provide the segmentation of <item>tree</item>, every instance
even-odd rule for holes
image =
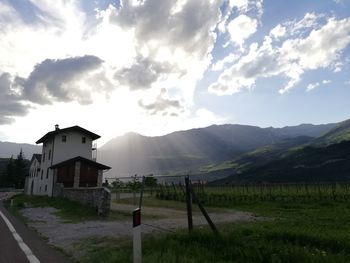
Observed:
[[[27,175],[28,171],[28,162],[26,162],[22,149],[21,148],[19,155],[18,153],[17,158],[14,162],[15,166],[14,167],[15,174],[14,175],[14,183],[16,188],[22,188],[24,187],[25,177]]]
[[[0,175],[0,185],[4,187],[9,187],[22,188],[24,187],[25,177],[28,173],[29,167],[29,160],[26,160],[22,150],[22,148],[16,159],[14,159],[13,156],[6,160],[6,164],[5,168]]]
[[[4,176],[4,185],[9,187],[10,186],[14,186],[14,180],[13,180],[15,172],[15,166],[13,158],[13,156],[11,156],[6,167],[6,170]]]
[[[0,158],[0,185],[1,187],[5,187],[8,185],[6,184],[7,178],[7,169],[8,163],[10,159],[8,158]]]
[[[144,180],[144,185],[148,187],[155,187],[157,184],[157,178],[153,177],[153,174],[146,176]]]

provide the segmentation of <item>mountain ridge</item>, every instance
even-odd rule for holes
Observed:
[[[202,166],[231,159],[245,153],[264,146],[277,143],[287,138],[295,138],[299,136],[304,136],[317,137],[324,134],[336,126],[336,123],[319,125],[305,124],[280,128],[261,128],[257,126],[234,124],[213,125],[203,128],[198,128],[182,131],[178,131],[162,136],[149,137],[134,133],[130,133],[114,138],[99,148],[99,160],[113,167],[113,171],[114,175],[125,175],[155,173],[164,174],[198,170]]]
[[[232,161],[231,165],[231,169],[225,169],[223,172],[230,175],[214,179],[214,183],[231,183],[239,181],[252,182],[308,182],[312,181],[316,182],[325,181],[345,181],[350,179],[350,161],[350,119],[337,124],[335,127],[323,135],[317,138],[301,144],[296,147],[277,148],[270,144],[270,152],[259,149],[256,150],[257,153],[254,157],[254,152],[249,153],[241,156],[236,160]],[[249,158],[255,161],[249,163]]]

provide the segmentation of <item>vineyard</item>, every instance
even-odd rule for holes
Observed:
[[[331,201],[346,201],[350,200],[350,183],[328,183],[306,184],[251,184],[214,186],[206,184],[200,182],[192,183],[192,187],[196,194],[204,205],[219,207],[230,207],[238,203],[252,203],[261,201],[294,202]],[[155,184],[151,186],[144,185],[143,192],[158,199],[179,201],[184,202],[186,197],[185,192],[185,185],[181,182],[178,184]],[[120,186],[114,190],[118,192],[140,192],[142,187],[140,181],[139,183]]]
[[[143,249],[148,252],[144,254],[144,262],[349,262],[350,254],[350,183],[278,184],[265,183],[257,184],[224,185],[216,186],[192,180],[192,190],[193,213],[198,216],[201,211],[200,206],[203,205],[216,226],[220,236],[213,235],[212,229],[194,224],[193,231],[189,236],[188,229],[173,233],[165,231],[162,235],[144,237]],[[129,204],[137,205],[141,204],[149,209],[169,208],[185,212],[187,209],[185,181],[183,177],[175,183],[160,183],[154,180],[147,183],[139,178],[129,179],[125,183],[117,182],[112,185],[113,196],[120,196],[114,200],[115,204]],[[96,247],[95,262],[107,262],[105,259],[98,261],[103,256],[113,251],[114,255],[109,262],[131,262],[128,256],[132,251],[131,243],[115,247],[116,240],[110,240],[105,250],[101,252],[101,247]],[[254,217],[262,219],[251,222],[239,222],[220,224],[213,219],[213,214],[223,212],[230,213],[236,211],[251,213]],[[200,202],[195,205],[196,196]]]
[[[248,185],[216,186],[209,186],[199,183],[192,185],[192,187],[199,197],[202,203],[208,206],[223,207],[229,207],[237,203],[251,203],[261,201],[307,202],[312,201],[348,201],[350,198],[350,184],[270,184]],[[160,199],[183,201],[185,200],[185,191],[184,186],[166,185],[163,186],[159,185],[156,192],[156,197]]]

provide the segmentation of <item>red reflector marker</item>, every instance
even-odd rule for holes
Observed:
[[[134,210],[133,213],[133,227],[136,227],[140,225],[141,223],[141,212],[140,208],[138,208]]]

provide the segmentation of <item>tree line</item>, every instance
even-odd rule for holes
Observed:
[[[15,188],[20,189],[24,188],[24,184],[26,175],[28,174],[30,161],[26,159],[23,153],[22,149],[21,149],[19,154],[18,154],[15,159],[12,155],[10,158],[6,159],[7,158],[0,159],[0,187],[11,187]]]

